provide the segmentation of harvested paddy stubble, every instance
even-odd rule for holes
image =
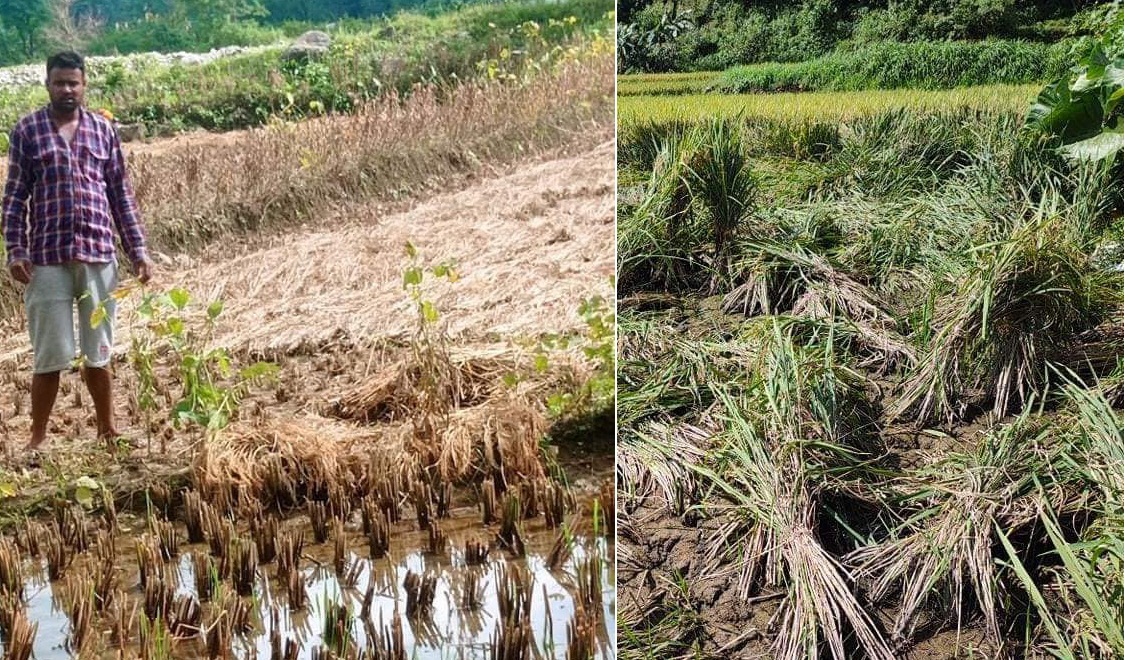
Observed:
[[[1018,133],[1018,116],[961,111],[935,114],[894,112],[837,124],[759,119],[635,123],[624,131],[620,145],[619,274],[621,285],[619,503],[622,657],[933,658],[1114,657],[1121,653],[1120,440],[1122,436],[1121,163],[1071,165]],[[718,202],[710,187],[738,191],[738,205]]]
[[[76,494],[80,475],[121,504],[96,519],[63,507],[49,526],[22,529],[18,564],[34,581],[29,548],[42,548],[51,582],[98,563],[96,586],[114,596],[104,615],[73,598],[65,609],[77,623],[74,628],[49,607],[51,589],[35,591],[36,599],[0,603],[0,622],[19,633],[29,612],[40,625],[37,654],[66,636],[98,653],[119,651],[221,657],[237,644],[268,645],[277,657],[293,657],[295,643],[319,657],[441,657],[455,643],[471,658],[487,653],[495,634],[493,587],[501,570],[522,570],[530,594],[504,647],[511,659],[544,653],[613,654],[613,542],[587,512],[604,509],[607,454],[599,474],[575,474],[562,455],[556,463],[544,443],[559,413],[548,408],[549,396],[572,395],[583,415],[581,390],[602,366],[582,352],[588,328],[579,303],[610,294],[612,267],[612,57],[590,51],[531,81],[450,89],[440,102],[423,89],[406,101],[380,105],[359,116],[217,138],[181,139],[135,164],[157,249],[168,257],[161,284],[185,302],[176,319],[191,327],[219,299],[223,310],[187,362],[220,348],[233,366],[264,358],[278,362],[277,380],[258,380],[237,392],[229,423],[171,422],[177,396],[186,391],[182,355],[158,337],[135,295],[121,301],[116,384],[135,396],[120,398],[117,414],[148,447],[108,453],[85,434],[86,411],[66,406],[56,412],[60,439],[47,458],[50,470],[17,474],[19,494],[4,504],[25,512]],[[455,259],[459,282],[425,282],[426,309],[402,290],[413,262],[402,257],[407,242],[429,257]],[[108,580],[92,530],[146,529]],[[21,368],[29,355],[19,332],[6,343],[0,359],[18,406],[30,385]],[[508,514],[483,524],[475,509],[485,485]],[[11,438],[27,434],[26,408],[2,419]],[[246,238],[239,254],[209,250],[236,232]],[[310,218],[318,224],[283,236],[263,234]],[[561,523],[573,532],[546,567]],[[144,593],[117,594],[143,570]],[[181,188],[157,179],[185,169],[189,175]],[[219,182],[230,161],[239,164],[230,187]],[[121,357],[144,349],[151,368]],[[469,570],[471,596],[452,595]],[[72,402],[75,384],[65,375],[62,401]],[[575,340],[565,347],[546,346],[544,336]],[[110,641],[89,633],[97,626],[116,630]],[[465,187],[418,202],[426,191]],[[152,394],[154,411],[141,405],[140,394]],[[213,385],[223,388],[230,380],[218,370]],[[489,176],[469,186],[461,178]],[[85,506],[103,508],[97,496]]]
[[[421,88],[403,100],[389,94],[352,115],[335,116],[229,134],[190,136],[130,148],[129,169],[153,249],[168,256],[181,252],[198,253],[218,240],[242,237],[257,245],[264,233],[274,235],[312,221],[322,224],[324,214],[359,198],[383,212],[498,171],[533,154],[548,152],[578,153],[610,138],[614,83],[612,58],[588,47],[522,85],[493,82],[468,83],[448,90]],[[18,293],[9,279],[0,284],[0,315],[6,318],[18,312]],[[0,177],[6,176],[6,162],[0,162]]]

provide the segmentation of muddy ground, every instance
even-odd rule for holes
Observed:
[[[781,591],[753,593],[749,599],[741,599],[737,582],[739,566],[733,559],[722,559],[716,571],[714,560],[708,556],[711,538],[721,525],[718,519],[705,517],[699,509],[726,503],[709,497],[683,504],[667,502],[659,491],[636,499],[618,490],[618,618],[620,629],[639,631],[642,642],[675,641],[674,651],[661,650],[654,656],[641,652],[630,657],[659,657],[755,659],[773,658],[771,620],[785,594]],[[970,449],[987,425],[969,422],[940,434],[920,432],[905,424],[883,421],[879,423],[882,460],[888,465],[919,465],[947,452]],[[664,294],[640,294],[619,301],[620,310],[669,310],[672,322],[683,335],[715,339],[732,336],[745,317],[717,312],[715,299],[683,299]],[[997,651],[985,638],[983,627],[969,622],[960,633],[950,629],[944,613],[933,612],[933,629],[920,634],[921,639],[903,654],[904,660],[950,660],[996,656]],[[891,392],[890,383],[880,391],[873,389],[870,398],[877,411],[883,408],[883,392]],[[889,626],[895,613],[889,609],[872,609],[877,619]],[[867,374],[875,382],[881,381],[877,374]]]
[[[460,277],[456,283],[426,284],[426,293],[441,312],[451,345],[463,350],[521,352],[540,335],[581,331],[578,303],[596,294],[612,300],[614,221],[612,142],[604,140],[592,147],[568,148],[535,157],[456,190],[395,209],[353,200],[323,213],[323,222],[281,235],[215,244],[196,254],[156,254],[158,266],[152,289],[188,288],[195,300],[223,299],[225,307],[213,340],[243,364],[255,359],[274,360],[281,368],[279,383],[254,391],[244,407],[277,419],[299,418],[310,424],[342,424],[330,414],[331,405],[379,366],[389,351],[401,351],[418,323],[402,286],[406,241],[414,243],[425,263],[454,260]],[[29,430],[30,349],[22,319],[7,319],[0,335],[0,372],[8,385],[0,395],[0,433],[6,458],[0,484],[5,496],[0,509],[17,515],[86,474],[126,493],[140,493],[148,482],[184,479],[191,456],[190,437],[160,427],[154,435],[130,420],[129,393],[133,376],[125,360],[133,327],[140,327],[135,310],[141,292],[135,292],[120,303],[115,355],[117,417],[124,434],[138,446],[110,452],[94,440],[93,411],[77,373],[65,374],[51,429],[51,445],[40,467],[25,466],[20,451]],[[560,458],[574,480],[594,490],[612,474],[612,435],[562,450]]]

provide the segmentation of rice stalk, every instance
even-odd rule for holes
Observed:
[[[1067,350],[1072,339],[1096,324],[1114,294],[1108,275],[1090,271],[1087,258],[1068,238],[1068,233],[1057,218],[1041,217],[1015,228],[1007,239],[977,248],[975,264],[955,281],[952,294],[938,302],[934,314],[934,326],[939,330],[905,386],[893,412],[899,417],[911,413],[920,424],[936,418],[951,423],[965,418],[974,399],[981,401],[996,419],[1011,411],[1020,409],[1046,385],[1046,365]]]
[[[763,354],[761,388],[753,392],[754,401],[739,401],[720,391],[717,395],[724,404],[724,425],[716,467],[694,466],[694,470],[724,501],[706,506],[724,521],[708,542],[712,562],[731,557],[739,568],[736,585],[742,597],[749,597],[758,588],[783,589],[786,594],[770,624],[778,630],[772,646],[775,657],[790,660],[818,655],[823,645],[836,660],[844,660],[850,648],[860,650],[869,657],[889,660],[896,656],[868,612],[852,591],[852,575],[824,546],[819,538],[818,501],[829,477],[843,466],[859,467],[869,422],[863,409],[862,396],[846,374],[831,362],[831,345],[812,350],[795,346],[776,326]]]

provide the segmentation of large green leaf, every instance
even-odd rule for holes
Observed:
[[[1084,41],[1076,48],[1077,60],[1072,73],[1045,86],[1029,108],[1025,124],[1026,128],[1057,138],[1059,142],[1058,151],[1071,160],[1095,161],[1113,157],[1123,149],[1122,132],[1122,99],[1123,55],[1120,43],[1108,35],[1100,41]],[[1120,24],[1118,19],[1112,22],[1116,31]]]
[[[1104,159],[1123,149],[1123,132],[1111,129],[1089,138],[1062,146],[1059,150],[1065,155],[1074,159],[1092,161]]]
[[[1100,95],[1091,89],[1076,93],[1072,92],[1066,79],[1054,82],[1043,89],[1029,110],[1028,123],[1045,132],[1061,137],[1064,143],[1090,138],[1101,132],[1104,115]]]

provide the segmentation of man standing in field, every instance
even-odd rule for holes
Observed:
[[[83,107],[86,78],[83,58],[74,52],[61,52],[48,58],[46,83],[50,104],[22,118],[11,132],[8,176],[1,209],[9,275],[22,284],[34,359],[31,399],[32,428],[27,450],[38,450],[45,442],[49,418],[59,389],[60,373],[75,361],[74,306],[77,301],[79,340],[84,367],[82,375],[95,406],[99,439],[111,441],[116,438],[110,367],[114,314],[113,291],[117,283],[114,226],[140,283],[146,283],[153,267],[146,253],[145,238],[118,137],[109,121]]]

